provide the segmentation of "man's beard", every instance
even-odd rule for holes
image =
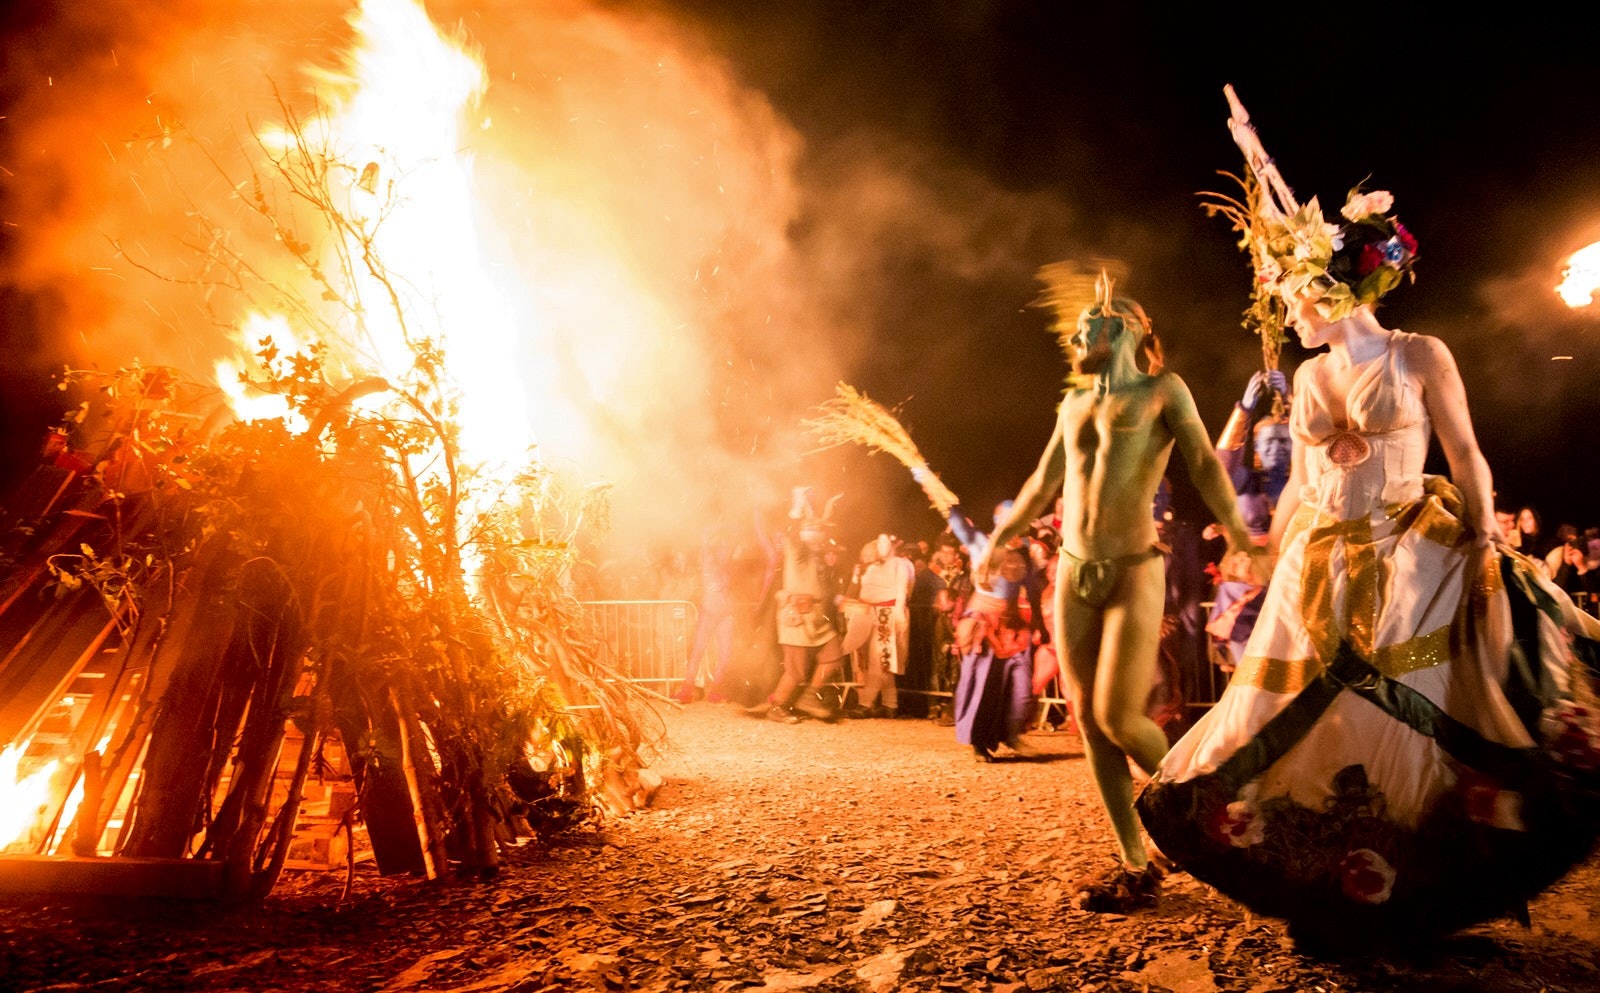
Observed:
[[[1080,351],[1073,357],[1073,368],[1076,373],[1082,375],[1094,375],[1105,369],[1110,363],[1112,352],[1108,344],[1098,344],[1093,348],[1087,351]]]

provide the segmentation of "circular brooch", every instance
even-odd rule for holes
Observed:
[[[1358,465],[1366,461],[1371,452],[1370,444],[1358,433],[1346,431],[1333,436],[1327,443],[1325,447],[1328,459],[1334,466],[1347,467]]]

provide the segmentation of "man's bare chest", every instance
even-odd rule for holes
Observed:
[[[1138,393],[1132,395],[1114,394],[1103,397],[1075,397],[1062,406],[1063,436],[1071,450],[1087,455],[1104,452],[1126,446],[1142,447],[1150,439],[1160,423],[1158,406],[1148,394]]]

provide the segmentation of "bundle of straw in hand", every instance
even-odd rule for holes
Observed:
[[[929,468],[908,433],[892,412],[846,383],[840,382],[836,389],[836,395],[818,406],[816,416],[802,421],[802,425],[821,443],[821,450],[849,443],[861,444],[873,450],[889,454],[908,468],[935,508],[944,516],[959,503],[958,499]]]

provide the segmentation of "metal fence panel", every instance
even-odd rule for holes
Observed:
[[[664,687],[683,678],[698,611],[692,602],[680,600],[584,600],[584,607],[595,625],[601,646],[601,659],[634,681]]]

